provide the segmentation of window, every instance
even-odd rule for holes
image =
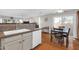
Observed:
[[[62,18],[60,17],[54,17],[54,24],[61,24],[62,22]]]
[[[53,24],[56,28],[57,27],[60,25],[64,25],[65,27],[69,27],[70,29],[70,34],[72,37],[74,33],[73,32],[74,28],[75,30],[74,26],[75,20],[74,21],[74,16],[70,15],[67,15],[63,16],[57,16],[53,18]],[[75,27],[76,27],[76,26],[75,25]]]
[[[73,16],[64,16],[63,19],[64,19],[63,23],[65,24],[69,23],[72,24],[73,22]]]

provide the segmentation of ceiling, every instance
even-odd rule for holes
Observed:
[[[45,15],[50,14],[54,14],[59,10],[57,9],[0,9],[0,15],[5,16],[16,17],[20,18],[24,17],[28,18],[26,17],[32,17]],[[71,9],[64,9],[64,11],[69,11]]]

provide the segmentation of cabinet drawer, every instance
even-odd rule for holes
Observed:
[[[32,36],[32,33],[27,33],[23,34],[23,37],[27,37]]]
[[[22,41],[20,40],[16,40],[18,41],[13,41],[5,44],[4,47],[5,50],[21,50],[22,48]]]
[[[23,36],[23,40],[31,39],[32,41],[32,36],[28,37],[26,37],[24,38]]]
[[[5,43],[17,40],[21,40],[22,36],[20,35],[16,35],[18,36],[13,36],[5,38],[4,37]]]

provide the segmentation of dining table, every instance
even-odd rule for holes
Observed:
[[[53,28],[55,29],[51,29],[51,37],[50,41],[52,42],[52,35],[56,34],[60,34],[58,33],[63,34],[68,34],[67,30],[63,28]],[[67,37],[66,42],[66,48],[68,48],[69,44],[69,39]]]

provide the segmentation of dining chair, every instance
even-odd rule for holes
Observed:
[[[52,40],[52,39],[58,41],[58,44],[62,44],[60,45],[64,44],[64,38],[66,38],[66,48],[68,48],[69,42],[69,38],[70,28],[65,29],[61,30],[62,29],[55,29],[55,27],[53,31],[51,30],[51,42]],[[53,37],[55,37],[55,39],[52,38]],[[56,30],[56,31],[55,32],[55,30]],[[52,36],[52,35],[53,35],[54,36]]]
[[[63,29],[54,29],[59,32],[54,33],[55,39],[57,42],[57,43],[62,45],[64,41],[63,33]]]
[[[70,28],[64,29],[66,30],[65,32],[63,28],[63,32],[60,32],[56,35],[58,39],[58,41],[61,45],[64,44],[64,38],[66,38],[66,48],[68,48],[69,44],[69,38]],[[59,35],[58,36],[58,34],[59,34]]]
[[[53,41],[54,43],[54,41],[58,43],[59,44],[63,38],[62,35],[63,29],[57,28],[53,28],[53,30],[51,30],[51,43]]]
[[[69,42],[69,38],[70,28],[68,28],[68,31],[64,33],[63,32],[63,37],[67,38],[66,39],[66,48],[68,48]]]

